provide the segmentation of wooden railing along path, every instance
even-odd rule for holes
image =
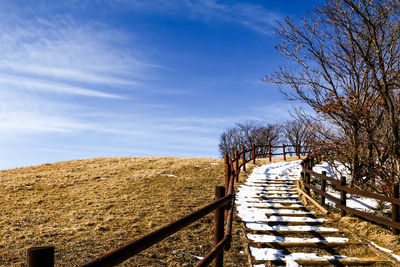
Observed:
[[[316,194],[320,196],[320,204],[323,208],[326,204],[326,197],[335,203],[336,208],[340,209],[341,216],[346,216],[347,213],[350,213],[372,222],[389,227],[391,227],[393,234],[400,234],[400,224],[399,209],[400,205],[399,192],[399,184],[392,184],[392,193],[391,197],[379,194],[369,192],[346,186],[346,178],[342,176],[340,180],[327,176],[325,171],[318,173],[311,169],[316,161],[315,158],[307,158],[301,163],[302,167],[302,171],[301,176],[304,187],[304,191],[300,189],[300,193],[304,195],[310,196],[310,189]],[[352,208],[346,205],[347,195],[348,193],[386,202],[391,203],[391,219],[369,213]],[[327,181],[329,182],[333,189],[340,192],[340,199],[326,192]]]
[[[215,201],[197,210],[186,216],[152,232],[151,233],[136,240],[131,241],[120,247],[112,250],[81,266],[83,267],[104,266],[114,266],[121,263],[142,251],[179,231],[214,211],[215,212],[214,229],[214,246],[210,251],[196,266],[207,266],[214,260],[213,266],[223,266],[223,262],[224,250],[229,250],[232,237],[232,227],[235,199],[234,183],[239,180],[239,175],[241,170],[246,171],[246,164],[251,161],[255,164],[256,158],[263,157],[269,157],[270,162],[273,156],[282,155],[285,161],[287,154],[295,154],[299,157],[307,152],[302,152],[299,145],[284,145],[276,146],[269,145],[257,146],[253,145],[247,149],[243,146],[241,152],[235,150],[235,155],[232,159],[225,155],[225,186],[217,186],[215,190]],[[54,267],[54,247],[49,246],[47,247],[36,247],[28,249],[27,256],[28,267]],[[271,153],[275,149],[282,149],[282,153]],[[225,212],[227,215],[225,221]]]

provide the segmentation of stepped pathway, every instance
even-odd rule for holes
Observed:
[[[391,262],[379,259],[366,243],[357,240],[349,234],[331,226],[332,224],[329,220],[317,215],[313,212],[306,209],[300,201],[296,188],[296,181],[300,175],[300,161],[293,161],[268,164],[255,168],[245,183],[239,187],[236,199],[238,215],[245,225],[248,242],[253,266],[306,266],[310,265],[335,266],[353,265],[394,266]]]

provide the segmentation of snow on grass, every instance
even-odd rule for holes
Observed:
[[[354,209],[366,212],[373,212],[377,209],[379,202],[378,200],[372,198],[368,198],[360,196],[347,194],[346,206]],[[335,161],[335,169],[331,166],[330,166],[328,162],[323,162],[313,167],[313,171],[320,173],[323,171],[327,171],[327,176],[337,179],[342,175],[347,177],[347,182],[351,178],[350,174],[345,166],[339,162]],[[329,188],[326,192],[337,198],[340,198],[340,192]],[[333,201],[326,197],[326,201],[328,205],[336,205]]]
[[[364,197],[352,196],[347,196],[346,202],[346,206],[354,209],[366,212],[373,212],[377,210],[378,202],[379,204],[378,200]],[[327,190],[327,193],[337,198],[340,198],[340,193],[336,191],[332,190]],[[335,206],[335,202],[331,200],[328,198],[326,198],[326,204]]]
[[[277,243],[275,242],[284,243],[344,243],[348,242],[348,238],[339,237],[335,237],[313,238],[309,238],[289,237],[277,236],[273,235],[257,234],[252,234],[248,233],[247,236],[249,239],[255,242],[270,243]]]
[[[371,241],[369,241],[371,244],[380,250],[390,254],[393,257],[398,261],[400,261],[400,256],[393,253],[393,251],[389,249],[384,248],[379,246],[375,243]]]
[[[258,222],[245,222],[246,227],[253,230],[268,231],[280,231],[285,232],[283,231],[292,232],[337,232],[338,230],[339,229],[331,228],[305,225],[291,226],[280,225],[270,226],[266,223]]]

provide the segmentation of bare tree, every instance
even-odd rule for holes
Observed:
[[[334,141],[329,144],[350,163],[352,176],[355,181],[363,181],[368,174],[365,170],[375,170],[374,156],[379,157],[379,167],[390,174],[383,175],[383,171],[374,173],[385,179],[383,186],[398,181],[400,150],[400,103],[399,98],[400,76],[400,2],[396,0],[329,0],[321,7],[316,8],[302,19],[299,25],[288,19],[276,29],[281,43],[276,47],[280,53],[295,60],[298,64],[294,70],[284,66],[274,75],[266,77],[266,81],[289,86],[295,90],[285,93],[288,99],[304,101],[315,110],[319,120],[333,125],[340,133],[328,136]],[[386,146],[386,153],[381,148]]]
[[[304,148],[309,146],[316,141],[316,136],[314,133],[313,128],[310,121],[306,121],[299,118],[298,119],[290,121],[285,122],[282,127],[283,135],[285,140],[287,144],[295,145],[299,145],[303,150],[301,151],[305,151]]]
[[[281,126],[278,124],[264,124],[259,122],[253,121],[247,121],[240,123],[236,123],[236,127],[231,128],[222,133],[220,137],[219,149],[222,156],[227,154],[231,157],[233,156],[236,149],[240,151],[243,144],[246,148],[250,148],[252,144],[259,146],[263,146],[257,149],[257,154],[267,154],[267,145],[269,144],[274,145],[278,144],[280,137],[280,132]]]
[[[243,145],[245,144],[243,135],[239,127],[235,127],[233,128],[227,129],[226,131],[222,133],[220,137],[219,148],[220,153],[223,157],[226,153],[229,157],[233,157],[236,149],[238,149]]]

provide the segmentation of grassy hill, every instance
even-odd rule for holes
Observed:
[[[224,168],[221,159],[148,157],[136,158],[126,157],[124,158],[103,158],[73,161],[0,171],[0,258],[0,266],[21,266],[26,260],[26,249],[33,246],[52,245],[56,247],[56,266],[77,266],[111,249],[142,236],[213,201],[215,185],[224,185]],[[126,266],[191,266],[198,262],[197,256],[203,256],[211,249],[213,230],[213,213],[204,219],[143,252],[124,264]],[[247,259],[240,251],[245,248],[239,239],[239,235],[235,234],[232,251],[226,254],[226,265],[244,265]],[[233,232],[238,234],[241,226],[235,223]]]

